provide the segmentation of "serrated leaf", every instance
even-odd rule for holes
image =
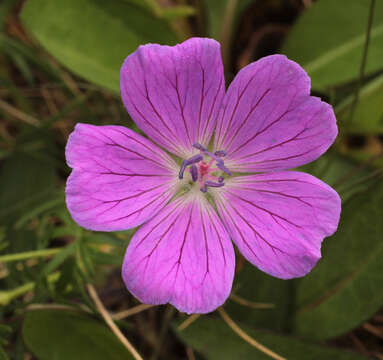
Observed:
[[[119,73],[123,60],[140,45],[151,42],[157,43],[170,44],[177,42],[177,38],[166,22],[155,17],[140,7],[124,1],[80,0],[28,0],[24,7],[21,18],[27,29],[50,53],[75,73],[97,84],[117,92],[119,91]]]
[[[189,326],[185,330],[177,332],[180,338],[190,346],[203,354],[207,360],[231,360],[235,359],[242,360],[254,359],[261,360],[270,360],[270,357],[256,349],[242,339],[220,319],[207,316],[203,316]],[[287,359],[302,360],[322,360],[326,359],[347,360],[366,360],[366,358],[360,355],[351,352],[338,350],[330,347],[304,342],[294,338],[275,334],[258,330],[251,329],[239,323],[238,325],[249,335],[281,356]]]
[[[383,184],[380,183],[368,191],[354,196],[343,206],[340,225],[335,235],[324,242],[322,253],[323,257],[313,271],[298,283],[296,297],[295,332],[308,338],[325,339],[335,337],[347,332],[361,324],[374,314],[383,305],[383,289],[381,285],[383,281],[383,244],[382,240],[383,232],[382,212],[383,208]]]
[[[311,78],[313,88],[322,90],[328,86],[352,80],[358,76],[361,64],[369,11],[370,0],[357,0],[353,1],[345,0],[322,0],[315,3],[300,17],[291,31],[281,51],[305,68]],[[382,58],[383,54],[383,1],[376,1],[366,68],[366,73],[371,73],[383,68]]]
[[[357,104],[352,119],[350,117],[354,99],[354,94],[348,97],[336,107],[338,121],[342,122],[344,130],[350,133],[369,134],[383,134],[383,75],[381,75],[364,85],[360,91]]]
[[[108,328],[98,321],[87,316],[67,311],[39,310],[28,312],[25,317],[22,330],[24,341],[31,352],[40,360],[82,360],[86,359],[99,360],[109,360],[134,359],[131,355]]]

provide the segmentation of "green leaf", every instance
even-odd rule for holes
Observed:
[[[307,10],[303,14],[292,29],[282,50],[288,57],[302,65],[311,77],[313,89],[323,89],[328,86],[352,80],[358,76],[364,48],[370,0],[359,0],[355,1],[343,0],[322,0],[315,3]],[[383,1],[376,1],[366,68],[366,73],[371,73],[383,68]]]
[[[344,202],[349,199],[355,194],[359,192],[364,191],[369,188],[370,184],[367,182],[358,183],[360,179],[364,179],[372,173],[370,166],[362,166],[362,164],[348,157],[342,155],[331,153],[327,153],[315,161],[309,164],[302,166],[298,170],[310,173],[325,182],[339,192],[341,197]]]
[[[15,4],[15,0],[3,0],[0,4],[0,30],[3,30],[3,28],[6,16],[7,16],[9,11]]]
[[[0,360],[9,360],[9,358],[5,351],[4,350],[0,344]]]
[[[206,14],[208,22],[208,31],[209,37],[215,38],[217,40],[221,43],[223,59],[225,64],[228,63],[228,59],[232,41],[232,37],[239,22],[240,17],[244,11],[254,0],[205,0],[204,2]]]
[[[240,0],[236,1],[230,0],[205,0],[204,3],[207,16],[208,20],[209,32],[209,36],[210,36],[218,40],[222,40],[222,35],[224,31],[231,30],[227,28],[233,26],[235,21],[237,18],[254,0]],[[230,17],[225,19],[225,15]],[[225,22],[225,20],[229,22]]]
[[[56,175],[54,167],[50,164],[23,153],[15,153],[4,162],[0,172],[0,222],[3,223],[17,220],[20,217],[39,206],[44,202],[52,198],[55,188]]]
[[[171,19],[190,16],[195,14],[195,10],[192,6],[186,5],[175,5],[164,7],[159,4],[157,0],[124,0],[141,7],[146,10],[150,11],[154,16],[161,18]]]
[[[344,130],[351,133],[368,134],[383,134],[383,75],[380,76],[367,83],[360,91],[358,100],[352,121],[350,117],[350,112],[352,108],[352,104],[354,99],[354,95],[349,96],[336,107],[338,121],[341,121]]]
[[[170,44],[177,42],[177,38],[166,22],[153,16],[142,8],[124,1],[78,0],[28,0],[24,7],[21,18],[26,27],[48,51],[72,71],[88,80],[117,92],[119,91],[119,73],[123,60],[140,45],[150,42]]]
[[[223,320],[207,316],[204,316],[193,323],[183,331],[178,331],[179,337],[186,343],[204,355],[207,360],[222,360],[245,359],[270,360],[270,357],[261,352],[250,345],[233,332]],[[366,360],[366,358],[351,352],[343,351],[320,345],[304,342],[290,337],[278,335],[272,333],[251,329],[239,323],[238,325],[249,335],[281,356],[288,359],[301,360],[322,360],[326,359],[347,360]]]
[[[12,332],[12,328],[6,325],[4,325],[0,324],[0,348],[2,344],[3,345],[9,344],[7,339],[11,333]]]
[[[288,327],[290,305],[292,301],[292,283],[281,279],[274,278],[262,272],[246,261],[244,268],[236,275],[233,287],[233,294],[253,303],[271,304],[274,307],[256,309],[240,304],[233,300],[227,301],[226,308],[235,318],[251,327],[265,328],[275,330],[286,330]]]
[[[99,360],[109,360],[134,359],[131,355],[108,328],[98,321],[86,316],[71,312],[65,311],[39,310],[41,311],[31,311],[26,314],[22,331],[25,344],[39,360],[82,360],[86,359]]]
[[[303,336],[311,338],[324,339],[335,337],[353,329],[372,316],[383,305],[383,289],[381,285],[383,281],[383,244],[382,240],[383,232],[382,212],[383,208],[383,185],[381,182],[367,192],[355,195],[343,206],[340,225],[335,235],[324,242],[322,254],[323,258],[310,274],[298,282],[296,297],[296,312],[294,326],[295,332]]]
[[[172,6],[165,8],[162,9],[161,16],[162,18],[170,20],[185,17],[192,16],[196,14],[196,11],[194,7],[186,5],[181,5],[179,6]]]

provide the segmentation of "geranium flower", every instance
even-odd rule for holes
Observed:
[[[340,212],[340,198],[332,188],[309,174],[286,170],[311,162],[325,152],[337,136],[336,120],[331,106],[310,95],[310,79],[301,66],[281,55],[268,56],[245,67],[238,74],[226,92],[219,44],[211,39],[193,38],[173,47],[150,44],[140,47],[124,61],[121,71],[121,92],[123,101],[132,118],[148,139],[125,127],[78,124],[68,140],[66,151],[67,162],[73,171],[68,180],[66,191],[67,206],[74,220],[84,228],[100,231],[128,230],[142,224],[131,240],[123,262],[122,275],[128,290],[143,303],[152,304],[172,303],[178,310],[188,313],[208,313],[224,303],[231,291],[235,264],[235,255],[232,240],[245,258],[261,270],[275,277],[286,279],[304,276],[311,270],[321,256],[320,248],[323,238],[334,233],[338,224]]]

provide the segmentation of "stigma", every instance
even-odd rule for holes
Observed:
[[[182,162],[179,173],[179,179],[183,179],[185,171],[189,172],[194,183],[199,183],[201,192],[206,193],[209,186],[210,187],[224,187],[224,175],[232,176],[232,172],[224,165],[223,157],[227,156],[224,150],[219,150],[213,153],[210,152],[199,143],[194,143],[193,147],[200,150],[200,154],[195,155]]]

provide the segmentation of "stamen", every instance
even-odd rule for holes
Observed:
[[[189,165],[197,163],[201,161],[202,159],[203,161],[203,156],[200,154],[198,154],[193,156],[187,160],[185,161],[187,161],[187,165]]]
[[[205,181],[204,185],[201,189],[200,188],[201,192],[206,193],[207,191],[207,187],[223,187],[224,185],[224,183],[222,182],[218,183],[213,181],[208,180],[206,181]]]
[[[218,157],[224,157],[228,154],[223,150],[219,150],[215,152],[214,155]]]
[[[216,162],[217,167],[230,176],[232,176],[232,172],[227,168],[226,167],[221,159],[218,159]]]
[[[199,150],[203,151],[203,152],[208,150],[200,144],[198,143],[194,143],[193,146],[194,147],[198,149]]]
[[[190,166],[188,170],[190,172],[193,182],[199,181],[201,192],[206,193],[208,187],[214,187],[216,188],[224,186],[224,176],[222,176],[222,171],[230,176],[233,174],[224,164],[224,160],[222,158],[228,154],[223,150],[218,150],[213,153],[199,143],[194,143],[193,147],[200,150],[200,154],[195,155],[188,159],[183,161],[179,173],[179,179],[183,179],[185,170]],[[212,175],[216,172],[221,172],[221,175]],[[210,158],[210,160],[204,160],[205,156]],[[216,166],[213,166],[214,162]]]
[[[212,187],[220,187],[224,186],[224,183],[223,182],[219,183],[212,181],[208,180],[205,182],[205,186]]]
[[[196,182],[198,179],[198,169],[196,165],[194,163],[191,167],[191,170],[190,170],[193,182]]]
[[[179,179],[183,179],[183,175],[187,165],[187,160],[184,160],[181,165],[179,173]]]
[[[201,154],[197,154],[188,159],[183,161],[179,172],[179,179],[183,179],[183,175],[185,170],[187,166],[200,162],[202,159],[203,161],[203,157]]]
[[[208,156],[213,160],[218,160],[217,156],[216,155],[212,153],[207,150],[206,149],[203,153]]]

